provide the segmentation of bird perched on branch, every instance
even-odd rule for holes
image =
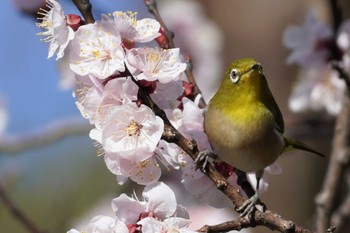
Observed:
[[[255,172],[257,180],[257,185],[255,194],[240,207],[238,209],[242,216],[249,214],[253,211],[256,204],[259,200],[258,194],[259,182],[263,175],[264,169],[275,161],[279,155],[292,149],[297,149],[307,151],[322,156],[322,154],[312,149],[306,145],[293,139],[284,136],[284,122],[279,108],[270,91],[261,65],[253,59],[246,58],[237,60],[231,63],[227,71],[219,89],[208,105],[205,113],[204,122],[204,128],[214,151],[221,160],[238,169],[245,172]]]

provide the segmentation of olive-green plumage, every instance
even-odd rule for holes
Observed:
[[[284,124],[281,112],[269,89],[268,85],[261,66],[258,62],[253,59],[248,58],[237,60],[230,64],[221,85],[219,89],[208,105],[205,115],[204,126],[210,142],[216,154],[225,162],[245,172],[256,172],[259,181],[263,173],[263,169],[275,161],[281,153],[291,149],[300,149],[322,155],[304,144],[284,136]]]

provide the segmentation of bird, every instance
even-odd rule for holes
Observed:
[[[307,145],[284,135],[284,123],[282,114],[268,86],[261,64],[254,59],[250,58],[243,58],[234,61],[230,64],[226,72],[220,87],[207,106],[204,115],[204,130],[208,137],[210,143],[215,154],[224,162],[244,172],[255,172],[257,181],[255,194],[246,201],[237,209],[241,216],[250,215],[259,201],[258,188],[265,168],[274,162],[279,156],[285,152],[295,149],[307,151],[321,156],[325,156]],[[199,156],[195,162],[204,159]]]

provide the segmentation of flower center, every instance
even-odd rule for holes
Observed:
[[[128,136],[140,136],[141,132],[141,130],[143,127],[143,125],[138,123],[133,120],[132,120],[126,129],[125,129]]]

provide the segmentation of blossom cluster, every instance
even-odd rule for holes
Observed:
[[[339,78],[338,72],[333,69],[331,62],[336,60],[343,67],[346,72],[350,72],[350,54],[349,50],[350,32],[350,20],[344,21],[335,34],[332,29],[326,24],[318,19],[314,11],[309,11],[303,24],[299,26],[291,26],[286,29],[284,33],[283,42],[286,47],[293,51],[287,58],[287,64],[296,63],[300,68],[299,79],[291,95],[289,102],[289,106],[292,111],[298,112],[311,109],[317,111],[324,110],[332,115],[338,114],[340,110],[345,89],[345,82]]]
[[[174,193],[168,186],[161,182],[156,182],[146,186],[142,194],[144,200],[140,201],[136,198],[128,197],[127,195],[123,194],[112,200],[112,208],[115,214],[115,217],[105,216],[100,215],[93,218],[82,232],[89,233],[103,232],[133,233],[142,232],[146,233],[163,232],[167,232],[190,233],[195,232],[187,229],[190,222],[188,213],[186,209],[180,205],[178,205]],[[81,232],[75,229],[71,229],[68,233],[79,233]]]
[[[232,205],[231,201],[215,187],[213,183],[201,171],[193,169],[193,160],[175,144],[162,140],[165,124],[163,119],[156,115],[153,110],[143,102],[140,95],[146,93],[159,108],[163,109],[172,126],[178,130],[184,137],[195,140],[200,151],[212,150],[203,128],[203,110],[197,106],[201,96],[194,96],[192,86],[185,81],[184,72],[187,68],[178,48],[166,49],[147,46],[161,36],[162,29],[157,21],[149,18],[138,20],[136,12],[116,12],[102,16],[92,24],[86,24],[78,15],[65,15],[59,3],[54,0],[48,0],[48,9],[40,11],[43,16],[37,26],[46,30],[38,34],[47,37],[43,40],[49,43],[49,58],[56,54],[56,60],[65,59],[64,65],[75,75],[75,88],[73,95],[76,99],[76,104],[83,117],[87,119],[93,127],[89,135],[94,141],[109,170],[116,175],[118,183],[122,184],[128,179],[142,185],[147,185],[143,196],[149,202],[139,202],[123,195],[113,201],[113,205],[117,218],[99,216],[91,220],[85,232],[114,232],[114,230],[129,232],[144,232],[167,232],[165,229],[188,225],[188,221],[181,217],[184,211],[170,204],[165,205],[153,202],[150,194],[157,196],[157,192],[152,190],[162,190],[163,199],[172,197],[164,184],[158,182],[162,172],[161,163],[168,169],[182,169],[182,181],[187,189],[196,195],[199,199],[216,207],[225,208]],[[231,184],[236,184],[236,176],[232,167],[228,165],[215,164]],[[267,183],[262,179],[259,192],[266,190]],[[249,177],[254,182],[255,178]],[[71,233],[77,232],[71,229]]]
[[[48,0],[48,10],[42,10],[42,22],[36,25],[46,30],[38,34],[46,37],[44,41],[49,42],[49,58],[57,53],[57,61],[64,57],[67,61],[67,67],[74,73],[76,81],[75,89],[73,94],[76,98],[76,104],[82,115],[94,126],[89,135],[95,142],[109,170],[117,176],[118,183],[123,184],[128,178],[142,185],[146,185],[157,181],[161,175],[161,163],[168,169],[182,169],[182,177],[185,187],[206,202],[217,207],[228,207],[231,203],[222,193],[218,191],[210,180],[202,173],[193,169],[193,161],[176,145],[162,140],[164,125],[163,120],[153,112],[151,108],[143,104],[138,95],[140,87],[147,92],[155,103],[164,110],[171,124],[186,138],[195,140],[200,151],[212,150],[203,129],[203,109],[198,108],[199,95],[194,100],[191,86],[184,81],[183,73],[186,68],[178,48],[166,49],[148,47],[147,43],[156,40],[160,35],[160,26],[157,21],[149,18],[138,20],[136,12],[122,12],[118,11],[111,14],[102,15],[101,19],[92,24],[87,24],[76,15],[65,15],[59,3],[54,0]],[[217,165],[233,185],[236,181],[236,177],[233,169],[227,165]],[[267,184],[263,180],[260,191],[266,190]],[[68,47],[69,53],[65,54]]]
[[[92,24],[85,24],[81,19],[73,28],[69,19],[79,17],[70,15],[66,16],[58,2],[54,0],[49,0],[48,4],[50,11],[42,10],[43,17],[38,26],[47,30],[38,34],[46,36],[45,41],[49,42],[49,58],[57,52],[57,59],[61,59],[64,55],[65,48],[69,47],[68,66],[75,73],[76,83],[74,94],[77,106],[84,118],[88,119],[94,126],[90,133],[90,137],[97,142],[102,151],[108,168],[118,177],[118,182],[123,183],[128,177],[140,184],[146,184],[157,181],[161,173],[159,161],[168,166],[178,167],[179,160],[174,153],[168,153],[170,145],[161,139],[164,128],[164,123],[162,119],[154,114],[153,110],[141,102],[138,97],[139,86],[147,88],[155,102],[170,111],[178,108],[184,90],[181,79],[182,74],[186,67],[186,63],[182,63],[179,48],[166,49],[147,47],[146,43],[150,42],[159,36],[160,25],[157,21],[149,18],[138,20],[136,12],[116,12],[106,15],[102,15],[101,19]]]

